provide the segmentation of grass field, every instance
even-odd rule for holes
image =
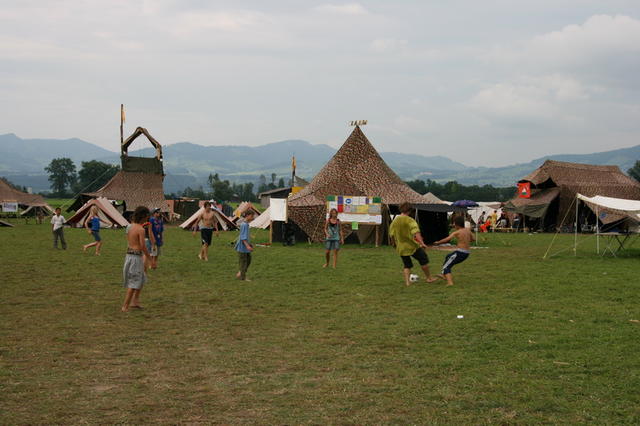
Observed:
[[[197,261],[198,239],[174,227],[167,231],[165,253],[141,295],[145,310],[124,314],[119,311],[124,294],[120,277],[125,243],[122,231],[103,230],[104,245],[102,257],[81,253],[81,245],[91,240],[83,230],[65,230],[70,249],[55,251],[51,248],[49,225],[21,225],[0,229],[1,276],[0,335],[0,424],[160,423],[358,424],[601,423],[640,423],[640,331],[638,298],[640,249],[632,250],[623,258],[602,258],[596,255],[593,237],[583,236],[576,257],[569,249],[548,260],[542,259],[553,235],[488,235],[468,261],[454,268],[456,287],[420,283],[407,288],[402,283],[400,261],[391,248],[346,246],[336,270],[321,270],[323,251],[319,245],[257,248],[249,274],[252,282],[235,281],[237,257],[230,244],[237,234],[228,232],[214,241],[210,263]],[[572,246],[572,236],[559,235],[550,253]],[[434,270],[441,264],[446,251],[429,251]],[[266,233],[254,231],[254,243],[266,240]]]

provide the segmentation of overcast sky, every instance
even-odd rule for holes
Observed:
[[[378,150],[446,156],[468,165],[498,166],[527,161],[546,154],[596,152],[640,144],[640,2],[636,0],[529,0],[442,0],[331,2],[297,0],[243,1],[168,0],[52,1],[0,0],[0,133],[13,132],[24,138],[81,138],[116,152],[119,142],[119,105],[124,102],[127,113],[126,133],[139,125],[147,128],[163,144],[187,141],[205,145],[258,145],[286,139],[301,139],[338,147],[349,134],[348,120],[369,119],[363,130]]]

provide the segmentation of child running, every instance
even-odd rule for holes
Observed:
[[[88,248],[95,246],[95,255],[99,257],[102,244],[100,234],[100,219],[98,215],[98,210],[95,205],[91,207],[89,216],[85,222],[85,227],[88,233],[94,237],[94,242],[82,246],[85,253]]]
[[[325,243],[325,258],[326,262],[323,266],[325,269],[329,264],[331,251],[334,251],[333,262],[333,268],[335,269],[337,265],[338,253],[341,244],[344,244],[344,239],[340,221],[338,218],[338,209],[332,208],[329,213],[329,217],[325,223],[324,230],[326,238]]]
[[[124,286],[127,290],[123,306],[122,307],[122,312],[127,312],[131,308],[142,309],[139,298],[141,290],[146,281],[145,264],[143,256],[150,256],[145,244],[145,232],[142,225],[149,220],[149,208],[142,206],[138,206],[135,210],[132,217],[132,224],[128,228],[126,236],[128,245],[123,270]]]
[[[415,258],[418,262],[425,275],[426,282],[431,283],[438,279],[432,277],[428,266],[429,260],[425,251],[426,245],[423,240],[418,224],[411,216],[413,209],[412,204],[405,202],[399,206],[400,214],[393,221],[389,229],[389,235],[391,240],[391,244],[395,247],[403,262],[403,274],[406,287],[410,285],[410,281],[411,269],[413,265],[411,257]]]
[[[451,271],[453,265],[458,264],[467,259],[470,253],[470,243],[475,241],[474,235],[469,229],[465,228],[464,217],[462,216],[457,216],[454,220],[455,231],[450,234],[449,236],[434,243],[435,245],[447,243],[448,242],[455,238],[457,241],[457,246],[455,251],[447,255],[443,264],[442,274],[435,275],[439,278],[447,280],[447,286],[453,286],[454,284]]]
[[[246,274],[251,262],[251,254],[253,250],[253,246],[250,242],[249,224],[254,218],[254,212],[251,210],[247,210],[243,215],[244,220],[240,226],[240,234],[235,246],[235,248],[239,256],[239,270],[236,276],[239,280],[250,281],[246,278]]]

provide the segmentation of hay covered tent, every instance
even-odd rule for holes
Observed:
[[[288,205],[288,217],[311,241],[320,241],[324,239],[324,224],[326,216],[326,196],[331,195],[372,196],[380,196],[383,204],[383,221],[381,227],[380,242],[386,243],[391,208],[395,211],[398,205],[406,201],[413,204],[421,204],[425,201],[422,195],[412,190],[384,161],[357,125],[343,145],[307,186],[289,198]],[[348,224],[344,224],[343,232],[347,241],[366,243],[375,243],[375,225],[360,225],[358,231],[353,231]]]
[[[607,165],[591,165],[548,160],[534,172],[521,179],[518,183],[530,183],[531,189],[531,198],[516,197],[505,204],[504,209],[511,212],[523,214],[531,226],[544,230],[553,230],[572,227],[576,217],[572,212],[572,207],[576,201],[576,195],[579,193],[589,197],[596,195],[634,200],[640,200],[640,183],[622,173],[619,167]]]
[[[95,192],[80,194],[73,204],[69,207],[68,211],[77,210],[90,199],[101,197],[124,202],[124,216],[131,214],[137,206],[145,206],[151,209],[160,208],[162,212],[168,213],[169,208],[164,198],[163,183],[164,179],[163,166],[162,147],[149,133],[146,129],[139,127],[121,144],[121,170],[108,182]],[[133,141],[143,134],[156,150],[156,156],[151,158],[129,156],[128,149]]]
[[[18,190],[12,187],[6,182],[0,178],[0,208],[2,203],[9,202],[17,203],[20,208],[26,210],[21,213],[35,212],[40,210],[47,215],[53,213],[53,210],[41,195],[33,194],[29,194]]]

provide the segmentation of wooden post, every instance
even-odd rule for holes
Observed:
[[[273,239],[273,221],[270,221],[269,232],[269,243],[271,246],[273,242],[272,237]]]
[[[380,225],[375,225],[375,243],[376,247],[379,247],[380,243]]]
[[[120,130],[121,146],[122,148],[123,140],[123,131],[124,113],[124,107],[122,103],[121,106],[121,114],[120,118],[121,118],[120,126]]]

